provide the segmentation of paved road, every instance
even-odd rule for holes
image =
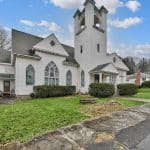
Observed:
[[[135,126],[124,129],[121,131],[116,135],[114,140],[103,143],[91,145],[89,145],[88,150],[150,150],[150,119],[149,119],[140,123]]]
[[[44,150],[72,150],[70,149],[77,150],[133,150],[150,150],[150,104],[145,104],[147,105],[140,106],[133,108],[128,108],[130,109],[120,111],[93,119],[87,120],[79,124],[74,125],[51,132],[45,134],[34,138],[30,141],[26,143],[20,145],[16,145],[17,148],[15,150]],[[11,148],[7,150],[12,150]]]
[[[137,145],[136,150],[150,150],[150,134],[149,136]]]
[[[146,103],[150,103],[150,99],[145,99],[133,97],[121,97],[123,98],[134,101],[145,102]]]

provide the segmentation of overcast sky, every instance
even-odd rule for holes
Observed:
[[[0,25],[8,31],[13,28],[26,32],[40,36],[45,37],[51,33],[55,33],[62,42],[70,45],[74,45],[73,32],[73,15],[77,8],[82,9],[82,5],[85,0],[0,0]],[[150,0],[96,0],[97,7],[101,7],[102,4],[109,10],[108,21],[108,52],[116,52],[122,56],[126,56],[130,55],[133,56],[146,57],[150,57]]]

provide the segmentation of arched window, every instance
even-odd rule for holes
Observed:
[[[35,73],[34,69],[32,65],[29,65],[26,69],[26,85],[34,85],[35,77]]]
[[[85,74],[83,70],[82,69],[81,76],[81,87],[84,87],[85,85]]]
[[[113,59],[114,64],[115,63],[116,63],[117,60],[115,56]]]
[[[45,85],[59,85],[59,72],[57,67],[55,63],[53,62],[51,62],[46,66],[45,71]]]
[[[94,19],[94,26],[98,28],[101,28],[101,24],[99,19],[95,14]]]
[[[85,26],[85,17],[81,20],[80,25],[80,27],[82,30]]]
[[[69,70],[66,75],[66,85],[70,86],[71,84],[72,86],[72,74],[70,70]]]

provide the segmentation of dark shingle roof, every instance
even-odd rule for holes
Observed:
[[[0,74],[0,79],[14,79],[15,78],[14,74]]]
[[[74,47],[68,45],[62,44],[63,47],[69,55],[66,59],[66,62],[72,63],[76,65],[78,65],[77,60],[76,62],[75,58],[74,54],[75,56],[74,51],[75,53]]]
[[[13,29],[12,30],[12,49],[13,53],[25,55],[31,55],[30,51],[34,45],[38,43],[42,40],[43,40],[43,38],[33,35],[26,33]]]
[[[33,56],[33,54],[31,54],[31,51],[32,47],[38,43],[43,40],[43,38],[33,35],[26,33],[13,29],[12,32],[12,50],[14,54],[26,55]],[[65,61],[73,64],[78,65],[78,64],[74,57],[74,47],[72,47],[68,45],[62,44],[63,47],[69,55],[66,59],[67,60]]]
[[[99,72],[100,71],[110,64],[111,63],[107,63],[105,64],[99,65],[90,71],[91,72]]]
[[[3,63],[11,63],[11,51],[0,49],[0,62]]]

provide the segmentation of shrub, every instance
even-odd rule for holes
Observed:
[[[146,81],[142,83],[142,87],[145,88],[150,88],[150,81]]]
[[[30,96],[31,98],[35,98],[35,94],[33,93],[31,93]]]
[[[114,95],[115,93],[115,89],[114,85],[106,83],[93,83],[91,84],[90,85],[89,92],[91,96],[100,97],[109,97]]]
[[[45,86],[35,86],[34,89],[35,97],[38,98],[42,98],[55,97],[64,96],[71,95],[75,94],[76,90],[76,87],[74,86],[49,86],[43,85]]]
[[[122,96],[129,95],[133,95],[137,93],[138,91],[138,87],[134,84],[121,84],[117,85],[119,95]]]

